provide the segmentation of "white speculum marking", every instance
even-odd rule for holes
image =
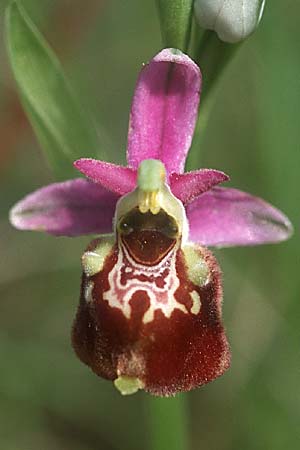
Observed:
[[[120,248],[117,262],[109,274],[108,278],[110,289],[103,294],[103,299],[107,301],[111,307],[117,307],[122,311],[126,318],[130,319],[131,313],[131,308],[130,301],[134,293],[138,291],[142,291],[146,293],[149,299],[150,306],[144,314],[142,319],[145,324],[151,322],[154,318],[154,314],[156,310],[161,310],[165,317],[170,318],[173,311],[178,309],[187,314],[188,312],[185,305],[177,301],[174,295],[180,283],[176,271],[176,249],[169,254],[158,264],[154,266],[145,266],[137,264],[130,256],[122,245]],[[125,280],[122,280],[122,274],[126,274]]]
[[[158,265],[152,266],[143,266],[138,264],[131,258],[126,249],[122,247],[119,252],[118,260],[116,264],[109,274],[108,280],[111,286],[109,290],[104,292],[103,299],[107,301],[111,307],[118,307],[129,320],[131,313],[130,301],[135,291],[144,291],[148,296],[150,305],[143,317],[143,323],[150,323],[154,318],[154,314],[156,310],[161,310],[165,317],[170,318],[172,313],[175,309],[179,309],[184,313],[189,313],[184,305],[177,301],[174,295],[180,283],[176,271],[176,251],[174,250],[161,261]],[[97,249],[93,252],[86,252],[84,256],[84,260],[90,276],[101,271],[103,267],[103,250],[99,256]],[[190,293],[192,304],[190,312],[195,315],[199,314],[201,307],[201,301],[199,293],[195,290]],[[92,302],[92,294],[94,286],[94,281],[86,281],[84,289],[84,295],[87,303]],[[121,283],[122,274],[131,275],[130,279],[126,279],[126,283]],[[98,261],[94,268],[92,263]],[[102,264],[98,264],[100,259]]]

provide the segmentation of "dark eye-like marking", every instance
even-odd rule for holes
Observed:
[[[126,220],[126,218],[124,218],[118,222],[117,228],[118,232],[124,235],[126,235],[130,234],[133,230],[132,226]]]
[[[175,238],[178,236],[179,232],[178,227],[174,219],[169,216],[170,219],[172,219],[172,220],[168,220],[164,227],[161,228],[161,230],[162,234],[163,234],[170,238]]]

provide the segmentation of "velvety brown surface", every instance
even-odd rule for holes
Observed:
[[[184,304],[189,312],[192,305],[190,292],[197,291],[201,299],[201,309],[198,315],[186,314],[178,309],[174,310],[170,318],[166,318],[160,310],[156,311],[153,321],[145,324],[142,319],[149,306],[149,299],[145,291],[139,290],[134,293],[130,301],[131,309],[130,319],[126,318],[120,309],[110,307],[107,301],[103,300],[103,293],[109,289],[108,275],[117,259],[118,249],[116,245],[106,261],[103,271],[90,278],[94,283],[92,303],[87,304],[82,293],[80,303],[73,330],[73,345],[78,357],[100,376],[113,380],[120,375],[136,377],[144,382],[146,390],[156,395],[171,395],[179,391],[187,391],[210,381],[219,376],[229,367],[230,361],[229,349],[221,321],[221,307],[222,293],[219,268],[215,259],[208,250],[199,248],[199,256],[204,257],[210,269],[210,280],[205,287],[199,288],[188,280],[183,253],[179,250],[177,255],[176,268],[181,283],[175,294],[177,301]],[[87,277],[83,276],[83,286]]]

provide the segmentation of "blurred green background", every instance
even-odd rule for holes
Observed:
[[[198,155],[201,166],[221,169],[231,175],[231,185],[263,197],[284,211],[295,225],[295,234],[290,241],[277,245],[240,249],[216,250],[224,274],[224,319],[232,349],[232,367],[222,378],[200,389],[186,394],[189,404],[189,432],[191,449],[224,450],[297,449],[300,444],[300,258],[299,251],[300,195],[299,182],[300,160],[300,2],[275,0],[268,2],[263,20],[257,32],[243,44],[226,72],[200,148],[192,148]],[[66,450],[135,450],[146,448],[150,439],[148,397],[143,393],[123,399],[111,384],[98,378],[75,358],[70,343],[70,329],[77,305],[80,281],[80,256],[90,238],[55,238],[41,234],[15,231],[8,223],[8,211],[11,205],[27,193],[53,180],[31,129],[22,112],[6,54],[2,32],[0,43],[0,95],[1,245],[0,364],[0,450]],[[137,73],[142,63],[150,59],[161,47],[160,33],[154,0],[22,0],[28,12],[55,50],[84,105],[91,111],[110,137],[110,148],[106,149],[110,159],[124,163],[129,109]],[[0,27],[3,31],[3,14],[7,1],[0,0]]]

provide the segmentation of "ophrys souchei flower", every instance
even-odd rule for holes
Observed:
[[[148,65],[144,66],[138,80],[132,106],[128,138],[127,167],[89,159],[77,160],[74,165],[90,179],[78,179],[47,186],[29,195],[15,206],[11,213],[11,221],[17,228],[43,230],[56,235],[105,234],[91,243],[82,258],[83,272],[80,302],[72,333],[73,344],[77,355],[99,375],[113,381],[123,393],[133,393],[140,387],[156,395],[170,395],[180,391],[186,391],[213,380],[228,368],[230,360],[229,349],[221,321],[222,290],[219,266],[207,246],[251,245],[284,240],[292,233],[291,223],[281,212],[262,200],[235,189],[214,187],[229,178],[222,172],[208,168],[183,174],[186,156],[191,143],[197,114],[201,82],[200,69],[187,56],[177,51],[166,49],[157,55]]]
[[[211,253],[206,249],[188,242],[188,223],[183,205],[172,193],[165,182],[165,172],[163,164],[157,160],[144,160],[139,166],[137,187],[133,192],[121,197],[116,207],[115,224],[115,234],[98,239],[93,242],[83,256],[83,271],[82,295],[73,331],[73,343],[78,356],[98,374],[109,379],[116,379],[115,383],[125,394],[139,387],[143,387],[154,394],[167,395],[203,384],[223,373],[229,364],[229,350],[221,323],[221,305],[222,293],[219,268]]]

